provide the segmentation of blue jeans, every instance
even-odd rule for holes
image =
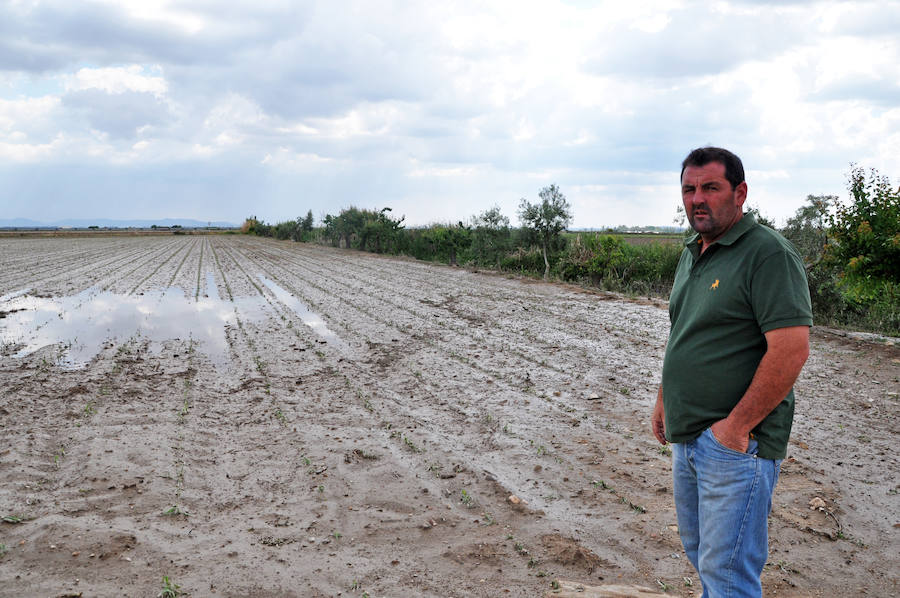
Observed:
[[[703,589],[702,598],[760,597],[762,593],[760,577],[768,555],[767,521],[771,508],[773,490],[777,482],[781,461],[758,458],[756,454],[756,441],[751,439],[747,454],[722,446],[707,428],[699,437],[690,442],[673,444],[673,464],[674,494],[679,532],[687,556],[699,574]]]

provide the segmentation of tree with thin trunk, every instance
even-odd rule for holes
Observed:
[[[555,184],[551,185],[540,190],[539,195],[541,202],[532,204],[522,197],[520,201],[518,214],[522,225],[533,232],[540,241],[545,268],[544,279],[548,279],[550,270],[549,251],[553,241],[567,228],[572,219],[571,206]]]

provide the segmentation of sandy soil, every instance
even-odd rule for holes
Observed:
[[[648,424],[667,333],[665,305],[498,275],[312,246],[232,236],[0,239],[0,417],[0,553],[0,596],[157,596],[164,575],[192,596],[542,597],[556,578],[596,585],[631,583],[681,596],[700,595],[699,582],[679,547],[671,493],[670,455],[652,439]],[[897,456],[900,348],[881,339],[814,329],[812,354],[799,382],[795,428],[771,514],[771,555],[763,576],[767,596],[887,596],[900,594],[900,480]],[[117,307],[141,313],[140,321],[103,319]],[[55,336],[56,342],[33,351],[40,338]]]

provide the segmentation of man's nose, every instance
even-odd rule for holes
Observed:
[[[691,192],[686,195],[686,200],[692,205],[696,205],[700,204],[705,203],[705,199],[701,190],[698,189]]]

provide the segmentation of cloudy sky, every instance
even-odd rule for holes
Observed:
[[[331,1],[0,0],[0,218],[189,218],[238,222],[250,214],[273,223],[313,211],[316,218],[352,205],[373,208],[389,206],[413,225],[464,219],[496,204],[515,222],[519,198],[534,200],[542,187],[556,182],[574,207],[575,228],[623,224],[670,225],[676,212],[680,161],[693,146],[719,144],[741,154],[748,172],[749,203],[780,223],[812,193],[846,196],[845,176],[852,161],[900,180],[900,2],[721,2],[635,1]]]

